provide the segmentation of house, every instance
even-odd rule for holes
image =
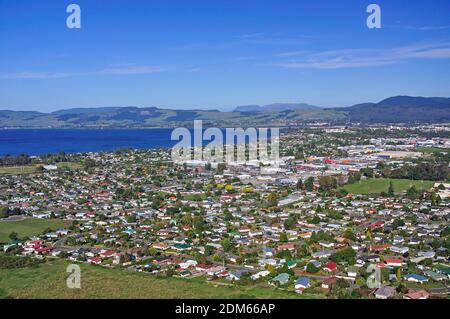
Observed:
[[[181,270],[178,274],[180,277],[185,278],[190,277],[192,274],[189,270],[185,269],[183,270]]]
[[[249,271],[247,270],[237,270],[229,274],[228,278],[231,280],[240,280],[240,278],[241,278],[243,274],[249,273]]]
[[[312,253],[312,255],[311,256],[316,259],[325,258],[326,258],[330,256],[335,252],[331,250],[327,250],[325,251],[320,251]]]
[[[266,270],[264,270],[252,275],[251,278],[252,280],[256,280],[260,278],[265,277],[270,274],[270,272]]]
[[[165,243],[161,242],[157,243],[155,243],[151,246],[154,248],[160,250],[165,250],[169,248],[169,245]]]
[[[218,277],[221,278],[226,278],[230,276],[230,273],[228,271],[224,271],[215,275]],[[231,279],[230,277],[229,279]]]
[[[175,245],[170,246],[174,249],[178,251],[182,251],[189,250],[191,249],[191,245],[189,244],[173,244]]]
[[[277,266],[277,260],[272,258],[268,258],[270,259],[260,259],[258,260],[258,264],[263,267],[267,265],[276,266]]]
[[[437,272],[442,273],[440,274],[446,275],[449,279],[450,277],[450,267],[445,267],[443,268],[437,269]]]
[[[281,286],[287,284],[289,280],[290,275],[286,273],[282,273],[273,278],[274,279],[269,280],[268,284],[273,285],[277,285],[277,284]]]
[[[381,286],[381,287],[377,289],[375,293],[375,297],[378,299],[386,299],[394,297],[396,294],[396,289],[390,286]]]
[[[100,257],[90,257],[92,258],[88,258],[87,261],[90,263],[98,265],[101,264],[102,261]]]
[[[442,281],[446,279],[447,277],[445,275],[432,271],[425,271],[424,274],[429,277],[436,281]]]
[[[278,251],[279,252],[287,250],[292,251],[296,250],[295,249],[295,245],[292,243],[287,243],[279,245],[277,249]]]
[[[385,259],[385,264],[388,266],[396,267],[400,267],[403,266],[403,263],[401,259],[395,258],[387,258],[389,259]]]
[[[407,293],[403,296],[403,299],[429,299],[429,295],[430,296],[428,292],[422,289],[409,289]]]
[[[380,258],[378,255],[370,255],[362,257],[362,261],[365,262],[369,262],[373,263],[380,262],[381,259]]]
[[[207,273],[209,276],[213,276],[223,272],[224,270],[225,272],[225,268],[223,266],[217,265],[219,266],[214,266],[210,268],[207,271]]]
[[[179,265],[181,269],[186,269],[190,267],[195,267],[197,265],[197,261],[193,260],[186,260],[186,261],[179,264]]]
[[[116,253],[113,251],[107,250],[103,250],[105,251],[101,251],[100,256],[103,258],[107,258],[116,256]]]
[[[300,277],[295,281],[295,285],[294,286],[296,290],[300,289],[304,289],[310,287],[310,279],[307,277]]]
[[[264,256],[267,258],[269,257],[273,257],[274,253],[275,255],[275,250],[272,248],[267,247],[263,249]]]
[[[372,251],[383,251],[388,249],[392,247],[392,245],[390,244],[381,244],[379,245],[371,245],[370,248]]]
[[[324,268],[325,271],[332,272],[336,270],[337,268],[337,264],[335,262],[331,261],[327,262],[327,263]]]
[[[384,227],[385,223],[384,221],[377,221],[369,225],[369,228],[373,230]]]
[[[309,263],[316,267],[316,268],[320,268],[322,265],[319,261],[312,259],[314,260],[311,260],[307,263]]]
[[[202,272],[207,272],[211,267],[212,269],[212,265],[202,264],[197,264],[195,267],[196,270]]]
[[[409,249],[408,247],[398,246],[393,246],[389,249],[393,252],[396,253],[403,255],[407,253],[408,253]]]
[[[347,274],[348,276],[353,278],[357,277],[359,271],[358,267],[353,266],[349,266],[347,270]]]
[[[428,281],[428,278],[424,276],[417,274],[408,274],[403,277],[408,281],[412,282],[423,283]]]
[[[323,241],[319,241],[319,245],[326,248],[332,248],[336,245],[334,243],[330,242]]]
[[[235,255],[228,255],[227,258],[227,260],[231,261],[229,262],[237,263],[237,261],[239,257]]]
[[[286,263],[286,264],[289,270],[290,269],[295,268],[297,266],[297,262],[293,260],[288,260]]]
[[[326,289],[330,289],[332,285],[336,283],[337,279],[336,277],[331,277],[326,279],[322,282],[321,287],[321,288]]]

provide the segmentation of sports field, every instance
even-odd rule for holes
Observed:
[[[403,179],[368,179],[353,184],[347,185],[342,188],[348,192],[354,194],[367,194],[376,193],[387,192],[389,187],[390,181],[392,181],[395,193],[400,193],[408,189],[414,185],[418,189],[429,189],[434,186],[435,181],[418,181]]]
[[[29,174],[37,172],[40,165],[34,164],[30,165],[14,166],[4,166],[0,167],[0,175],[18,175]],[[74,170],[80,168],[81,168],[81,164],[72,162],[62,162],[55,164],[60,168],[68,168]]]

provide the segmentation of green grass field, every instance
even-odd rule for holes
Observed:
[[[0,242],[9,242],[9,236],[13,231],[17,233],[19,238],[41,234],[46,228],[50,228],[55,230],[64,226],[64,221],[59,219],[40,219],[30,218],[25,220],[17,221],[0,221]]]
[[[214,287],[214,285],[206,282],[204,278],[187,279],[175,278],[158,278],[152,275],[140,273],[132,273],[119,269],[108,269],[96,266],[81,264],[81,289],[70,289],[66,287],[66,279],[68,275],[66,271],[67,262],[60,260],[54,260],[34,268],[29,268],[8,270],[0,269],[0,298],[101,298],[164,298],[171,299],[186,298],[190,299],[227,298],[317,298],[324,295],[299,295],[294,292],[281,291],[271,287],[248,286],[230,287],[220,286]]]
[[[393,183],[395,193],[399,193],[405,191],[413,185],[418,189],[428,189],[434,186],[435,181],[415,181],[404,179],[368,179],[360,182],[344,186],[343,189],[350,193],[355,194],[366,194],[386,192],[388,191],[390,181],[394,182]]]
[[[34,173],[36,170],[37,166],[35,165],[25,165],[23,166],[10,166],[0,167],[0,175],[17,175]]]
[[[450,149],[446,148],[427,147],[426,147],[420,147],[416,149],[416,151],[424,153],[448,153],[450,150]]]
[[[33,165],[13,166],[8,166],[0,167],[0,175],[16,175],[29,174],[33,173],[37,171],[37,168],[41,165],[34,164]],[[81,165],[79,163],[69,162],[61,162],[56,164],[59,168],[63,168],[76,169],[81,168]]]

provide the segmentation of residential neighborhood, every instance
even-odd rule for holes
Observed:
[[[169,149],[138,150],[126,149],[113,152],[62,154],[44,157],[27,157],[28,165],[40,167],[35,172],[0,175],[1,223],[55,222],[36,234],[25,235],[19,230],[1,228],[6,235],[1,238],[3,256],[19,256],[45,262],[62,259],[70,263],[89,264],[97,267],[121,269],[125,272],[136,272],[157,277],[178,277],[184,280],[200,280],[209,285],[241,287],[254,285],[268,289],[285,291],[299,297],[336,298],[423,299],[448,297],[450,278],[449,250],[450,238],[449,127],[440,125],[409,128],[388,126],[367,128],[312,125],[306,128],[286,130],[281,137],[281,156],[276,168],[258,161],[242,163],[172,162]]]

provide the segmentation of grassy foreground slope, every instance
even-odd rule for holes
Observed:
[[[367,194],[376,193],[387,192],[389,187],[390,181],[392,181],[394,188],[395,193],[399,193],[405,191],[414,185],[418,189],[429,189],[433,186],[435,182],[431,181],[422,181],[403,179],[385,179],[381,178],[379,179],[369,179],[359,182],[353,184],[347,185],[342,188],[348,192],[354,194]]]
[[[81,264],[81,289],[69,289],[66,285],[66,279],[68,275],[66,271],[67,262],[60,260],[53,260],[36,268],[10,269],[0,269],[0,298],[116,298],[168,298],[172,299],[183,298],[297,298],[313,298],[315,295],[299,295],[293,292],[280,291],[273,288],[253,286],[228,287],[222,286],[214,287],[214,284],[207,283],[204,278],[189,279],[171,278],[158,278],[150,274],[138,273],[132,273],[119,269],[108,269],[96,266]]]
[[[55,230],[64,226],[64,221],[60,219],[44,219],[30,218],[18,221],[0,221],[0,243],[9,241],[9,235],[13,232],[18,233],[18,237],[22,238],[41,234],[48,228]]]

